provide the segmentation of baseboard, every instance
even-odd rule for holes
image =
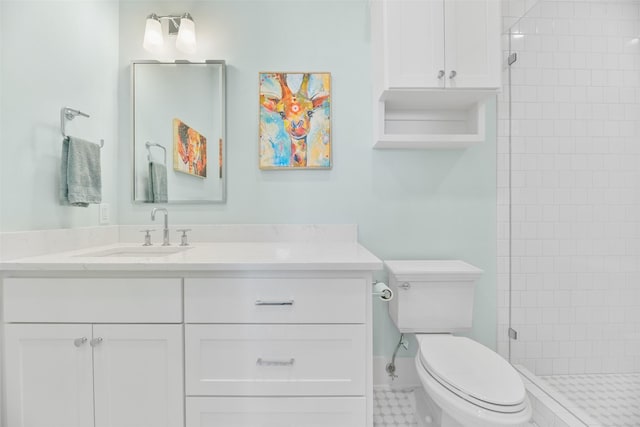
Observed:
[[[401,387],[411,387],[419,385],[420,383],[415,366],[415,362],[414,357],[397,357],[395,362],[396,368],[396,377],[392,379],[386,371],[386,366],[391,360],[380,356],[373,357],[373,382],[374,386],[383,385],[389,385]]]

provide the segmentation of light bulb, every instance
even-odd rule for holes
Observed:
[[[185,53],[196,53],[196,42],[195,25],[192,18],[190,14],[186,13],[180,20],[180,25],[176,41],[176,48],[181,51]]]
[[[163,40],[161,24],[159,19],[156,14],[152,14],[147,17],[144,37],[143,46],[144,49],[150,52],[157,52],[163,45]]]

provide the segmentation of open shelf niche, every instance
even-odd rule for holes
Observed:
[[[466,148],[483,141],[485,137],[485,105],[487,97],[495,92],[446,89],[440,90],[403,90],[383,91],[375,107],[376,131],[374,149],[455,149]]]

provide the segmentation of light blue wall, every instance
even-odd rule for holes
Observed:
[[[2,51],[2,138],[0,144],[2,230],[14,230],[97,225],[97,212],[72,210],[58,206],[54,182],[59,160],[57,129],[58,107],[68,103],[98,111],[97,120],[84,124],[88,133],[107,134],[114,125],[109,113],[116,89],[109,76],[119,83],[118,136],[107,137],[107,143],[118,140],[118,160],[112,159],[104,172],[107,188],[106,196],[121,224],[149,224],[149,206],[132,205],[131,198],[129,60],[154,58],[141,48],[145,16],[152,12],[163,14],[190,11],[197,25],[199,53],[186,59],[224,59],[228,62],[227,121],[228,202],[224,205],[170,206],[172,223],[358,223],[361,242],[381,259],[420,258],[460,258],[486,271],[477,287],[473,337],[495,348],[496,301],[495,158],[495,102],[488,105],[487,142],[464,151],[377,151],[372,149],[372,108],[368,6],[366,0],[323,1],[159,1],[83,2],[41,2],[60,15],[82,3],[90,15],[105,8],[119,16],[99,28],[119,39],[119,60],[112,57],[114,50],[102,34],[98,40],[109,50],[98,50],[89,38],[73,40],[73,46],[58,52],[60,36],[46,30],[47,20],[40,20],[44,32],[30,31],[30,37],[43,37],[41,44],[30,42],[28,56],[13,49],[11,56]],[[328,171],[259,171],[257,158],[258,78],[259,71],[327,71],[332,73],[333,169]],[[63,84],[66,80],[80,86],[86,77],[77,74],[64,81],[64,67],[105,58],[110,61],[119,64],[117,77],[111,66],[102,66],[86,90],[77,91],[68,99]],[[382,303],[376,302],[374,352],[378,355],[390,355],[398,337]],[[15,147],[26,150],[27,157],[36,161],[28,166],[9,159],[23,152]],[[40,48],[65,61],[38,62]],[[6,75],[7,64],[14,66],[28,64],[23,74]],[[14,117],[19,117],[19,132],[6,133]],[[168,47],[161,59],[184,58]],[[7,16],[3,3],[3,49],[7,40],[4,33]],[[25,3],[37,6],[37,2],[13,2],[13,8]],[[22,91],[12,90],[7,98],[7,88],[25,87]],[[19,96],[27,93],[29,103]]]
[[[0,231],[9,231],[65,228],[98,225],[98,208],[95,204],[87,208],[61,206],[59,202],[59,174],[61,150],[60,107],[67,106],[85,111],[91,115],[90,119],[79,118],[70,123],[68,129],[69,134],[95,141],[104,138],[106,145],[102,152],[103,200],[112,204],[116,201],[117,150],[118,1],[64,1],[2,0],[2,15],[0,19],[0,83],[2,95],[0,99]]]
[[[460,258],[485,270],[477,289],[473,336],[495,349],[496,300],[495,296],[496,268],[495,102],[488,106],[487,141],[471,149],[459,151],[378,151],[372,149],[371,53],[368,1],[263,1],[155,2],[122,2],[120,7],[121,125],[129,121],[129,61],[154,58],[141,48],[145,16],[152,12],[162,14],[189,11],[197,24],[199,51],[189,59],[224,59],[228,62],[227,119],[228,203],[220,206],[170,206],[173,223],[357,223],[361,242],[381,259],[418,258]],[[328,171],[259,171],[258,166],[258,75],[259,71],[329,71],[332,75],[333,170]],[[390,355],[399,337],[383,305],[376,302],[374,351],[376,355]],[[130,191],[122,191],[119,203],[122,224],[149,224],[149,206],[132,206]],[[131,133],[128,126],[121,126],[122,160],[128,160]],[[186,58],[169,45],[156,59]],[[122,177],[121,188],[130,190],[130,178],[129,174]]]

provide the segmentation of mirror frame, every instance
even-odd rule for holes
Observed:
[[[224,204],[227,200],[227,163],[226,154],[227,150],[226,131],[226,64],[225,60],[214,60],[194,61],[178,60],[172,61],[150,60],[131,60],[131,115],[130,113],[132,134],[131,138],[132,184],[132,200],[134,204],[149,205],[187,205],[191,204],[195,205],[208,204]],[[220,87],[222,95],[222,104],[220,110],[221,114],[220,121],[222,127],[221,132],[223,142],[222,147],[222,191],[220,200],[170,200],[167,202],[157,203],[146,200],[136,200],[136,148],[135,93],[135,64],[156,64],[160,65],[195,64],[210,64],[221,65]]]

